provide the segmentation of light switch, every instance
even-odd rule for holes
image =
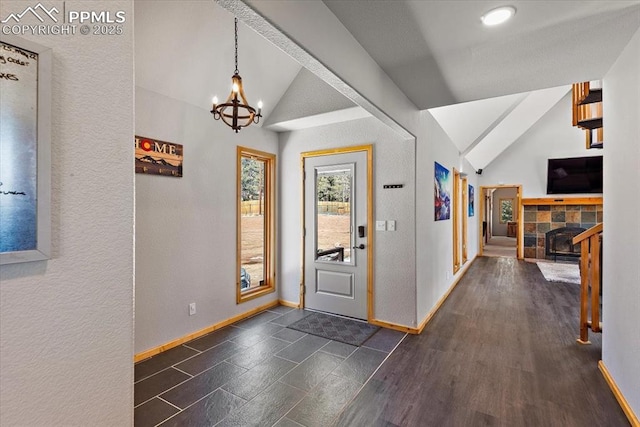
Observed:
[[[386,221],[382,220],[384,221],[376,221],[376,231],[386,231]]]
[[[387,230],[390,231],[396,231],[396,221],[394,220],[388,220],[386,226],[387,224]]]

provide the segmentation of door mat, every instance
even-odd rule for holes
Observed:
[[[537,262],[537,264],[544,277],[547,281],[574,284],[580,285],[581,282],[580,277],[580,273],[578,264],[572,263],[561,263]]]
[[[359,346],[381,328],[364,322],[320,313],[314,312],[288,326],[288,328],[348,344]]]

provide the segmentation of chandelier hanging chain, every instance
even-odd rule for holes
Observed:
[[[239,19],[235,18],[235,74],[239,74],[238,65],[238,20]]]
[[[238,19],[234,17],[235,33],[235,71],[232,77],[232,89],[226,101],[218,105],[217,97],[213,98],[211,113],[215,120],[221,120],[230,127],[237,133],[241,128],[246,127],[253,123],[257,124],[262,116],[261,112],[262,106],[262,101],[258,102],[258,111],[248,103],[243,89],[242,80],[239,74],[238,65]]]

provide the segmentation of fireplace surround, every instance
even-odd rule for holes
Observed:
[[[562,200],[550,199],[523,199],[524,210],[523,219],[524,237],[523,242],[525,258],[540,259],[554,259],[546,254],[546,233],[557,228],[568,227],[578,227],[587,229],[603,221],[602,198],[587,199],[583,198],[580,199],[566,199]],[[578,259],[570,256],[563,257],[557,256],[558,260],[564,259],[569,261]]]
[[[580,227],[559,227],[545,233],[545,254],[548,260],[552,258],[555,262],[560,257],[563,259],[569,258],[571,259],[580,257],[580,244],[573,245],[573,238],[587,229]]]

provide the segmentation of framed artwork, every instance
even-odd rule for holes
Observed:
[[[472,185],[468,185],[468,198],[469,196],[468,205],[468,214],[469,218],[474,216],[474,188]]]
[[[51,70],[52,56],[51,49],[15,36],[0,35],[0,265],[49,259],[51,243],[51,214],[50,201],[51,179]]]
[[[450,219],[451,210],[450,187],[450,171],[438,163],[434,161],[434,205],[435,221],[446,220]]]
[[[183,169],[183,145],[161,141],[145,137],[135,136],[135,172],[138,173],[182,177]]]

